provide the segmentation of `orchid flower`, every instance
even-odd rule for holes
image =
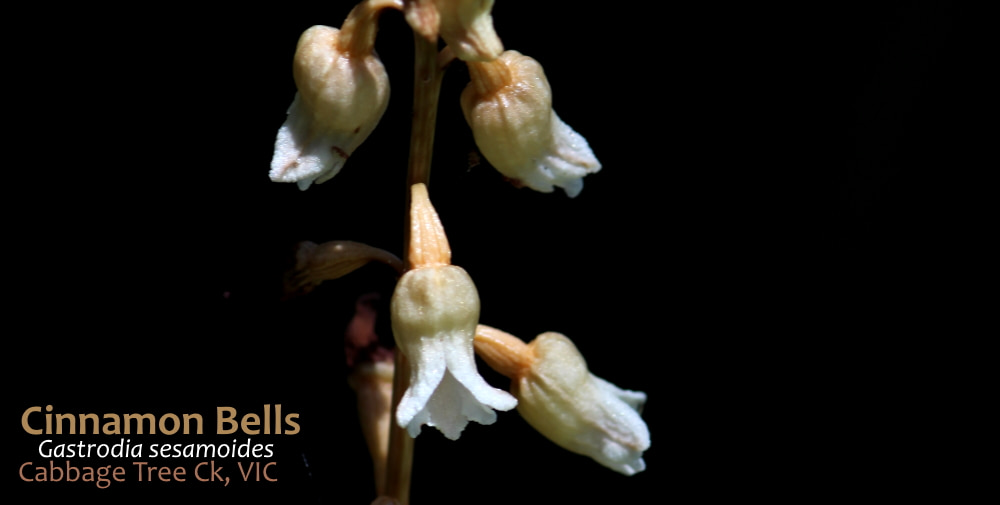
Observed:
[[[449,439],[457,440],[470,419],[488,426],[496,421],[494,409],[504,411],[512,409],[517,405],[516,399],[506,392],[492,387],[479,375],[475,362],[473,343],[480,310],[479,295],[472,280],[464,269],[450,264],[451,251],[438,216],[431,204],[424,183],[412,185],[411,228],[409,259],[411,267],[398,281],[390,305],[392,327],[398,347],[410,361],[410,385],[397,406],[396,423],[406,429],[411,437],[416,437],[424,424],[435,427]]]
[[[543,435],[558,445],[572,452],[588,456],[604,466],[626,475],[632,475],[646,469],[642,454],[650,445],[650,433],[639,412],[646,400],[646,393],[622,389],[590,373],[583,357],[573,343],[564,335],[553,332],[543,333],[527,344],[514,336],[484,325],[479,325],[476,332],[475,351],[492,368],[511,379],[511,391],[518,400],[517,410],[527,422]]]
[[[518,185],[524,185],[541,192],[552,192],[554,187],[561,187],[569,197],[576,197],[583,188],[583,176],[599,171],[601,167],[585,138],[564,123],[552,108],[552,92],[541,65],[535,60],[516,51],[508,50],[495,60],[488,62],[468,62],[471,81],[462,93],[461,104],[465,117],[473,132],[475,142],[486,159],[499,171]]]
[[[374,51],[378,10],[365,1],[351,11],[340,30],[325,26],[312,26],[300,36],[294,59],[293,72],[297,92],[288,112],[288,117],[278,131],[270,171],[271,180],[277,182],[295,182],[301,190],[306,190],[313,183],[320,184],[334,177],[357,147],[372,133],[387,107],[389,92],[388,74]]]

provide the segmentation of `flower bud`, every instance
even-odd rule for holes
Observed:
[[[410,361],[410,384],[397,406],[396,419],[399,426],[406,428],[411,437],[417,437],[423,424],[437,427],[448,439],[457,440],[470,419],[482,424],[492,424],[497,419],[494,410],[510,410],[518,404],[510,394],[492,387],[478,374],[473,353],[473,342],[480,309],[478,293],[472,280],[464,269],[450,264],[450,250],[438,217],[428,199],[426,187],[422,184],[412,186],[410,270],[401,277],[395,289],[390,305],[392,326],[397,345]]]
[[[276,182],[296,182],[303,191],[314,182],[320,184],[335,176],[352,153],[373,131],[387,107],[389,92],[388,75],[373,50],[378,14],[363,2],[350,13],[341,29],[324,26],[314,26],[306,30],[300,37],[294,59],[293,74],[298,91],[288,111],[288,118],[278,131],[269,177]]]
[[[480,324],[475,339],[475,351],[490,367],[511,378],[511,391],[518,400],[517,410],[531,426],[558,445],[572,452],[588,456],[605,466],[626,475],[632,475],[645,469],[642,453],[650,447],[650,432],[638,413],[646,399],[646,393],[622,389],[590,373],[583,357],[572,342],[562,334],[551,332],[541,334],[527,345],[515,336]]]
[[[475,142],[484,156],[498,171],[518,185],[524,185],[541,192],[552,192],[554,187],[560,187],[572,198],[582,191],[584,175],[599,171],[601,167],[585,139],[562,121],[552,108],[552,91],[541,66],[536,60],[509,49],[493,62],[468,62],[471,81],[462,93],[461,104],[465,117],[473,132]]]

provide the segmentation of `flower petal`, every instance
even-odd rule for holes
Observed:
[[[278,131],[269,175],[271,180],[277,182],[296,182],[300,189],[305,190],[314,182],[321,183],[331,178],[339,172],[347,158],[347,154],[343,150],[330,148],[337,145],[346,143],[342,140],[314,134],[310,113],[304,109],[299,93],[297,93],[288,111],[288,117]]]
[[[586,139],[561,120],[553,110],[552,115],[552,140],[542,155],[532,157],[524,161],[524,166],[514,169],[523,177],[521,181],[531,188],[541,192],[552,192],[554,186],[562,188],[570,198],[578,196],[583,187],[583,176],[600,171],[601,165],[593,153]]]
[[[427,423],[431,416],[427,409],[429,404],[446,374],[444,351],[438,340],[431,338],[421,339],[421,344],[418,349],[405,352],[410,359],[410,384],[400,401],[396,413],[396,420],[398,425],[406,428],[411,437],[415,437],[420,433],[422,425]]]
[[[620,389],[616,386],[598,377],[591,375],[591,384],[599,391],[594,395],[602,400],[595,405],[598,411],[594,413],[597,424],[602,435],[591,440],[592,447],[600,449],[593,456],[596,461],[625,475],[632,475],[645,469],[645,464],[641,454],[650,446],[650,437],[648,427],[639,415],[638,409],[645,401],[646,397],[645,393]]]
[[[397,409],[397,423],[406,428],[411,437],[417,437],[423,424],[435,427],[451,440],[457,440],[470,420],[487,426],[497,421],[494,410],[512,410],[518,401],[508,393],[492,387],[483,380],[476,369],[470,342],[465,342],[462,334],[453,334],[449,337],[422,339],[419,351],[414,353],[416,360],[411,366],[411,384],[405,393]]]
[[[420,433],[420,424],[426,424],[436,428],[447,438],[451,440],[457,440],[470,420],[486,425],[494,423],[497,415],[490,409],[482,405],[475,396],[456,379],[450,372],[446,371],[438,387],[425,406],[415,417],[407,428],[412,438]]]

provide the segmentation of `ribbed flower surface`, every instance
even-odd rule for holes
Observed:
[[[632,475],[645,469],[643,454],[650,446],[650,433],[639,413],[646,399],[646,393],[622,389],[589,372],[586,362],[574,344],[562,334],[551,332],[541,334],[528,344],[513,336],[490,327],[480,326],[477,332],[475,350],[492,368],[511,378],[511,391],[518,400],[517,410],[527,422],[543,435],[567,450],[590,457],[601,464],[625,475]]]
[[[334,177],[357,147],[372,133],[387,107],[389,92],[388,75],[381,62],[372,51],[369,43],[374,41],[374,19],[356,19],[349,17],[342,30],[326,26],[312,26],[301,35],[294,59],[293,71],[297,92],[287,114],[287,119],[278,131],[270,171],[270,179],[276,182],[294,182],[304,191],[313,183],[320,184]]]
[[[593,153],[586,139],[562,121],[552,108],[552,91],[541,66],[537,61],[516,51],[507,50],[494,62],[469,62],[471,82],[462,93],[461,104],[465,117],[473,132],[475,142],[486,159],[501,173],[516,183],[541,192],[552,192],[555,187],[561,187],[569,197],[576,197],[583,189],[583,176],[600,171],[601,165]]]
[[[494,410],[511,410],[517,405],[517,400],[508,393],[492,387],[480,376],[476,367],[473,344],[480,311],[480,300],[474,283],[464,269],[450,264],[450,250],[438,217],[431,206],[424,184],[415,184],[412,191],[410,259],[413,267],[401,277],[395,289],[390,305],[392,326],[397,345],[410,362],[410,384],[397,407],[396,422],[415,438],[425,424],[437,428],[449,439],[456,440],[470,420],[482,424],[491,424],[497,420]]]

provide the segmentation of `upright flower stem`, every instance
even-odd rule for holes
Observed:
[[[394,369],[392,403],[393,407],[391,412],[389,442],[387,459],[385,489],[380,491],[381,495],[396,499],[402,505],[408,505],[414,441],[395,421],[395,411],[409,383],[409,364],[405,356],[397,349],[394,355]]]
[[[415,55],[413,112],[406,189],[406,212],[404,232],[403,258],[404,266],[409,267],[408,253],[410,242],[410,186],[419,183],[429,184],[438,103],[444,68],[450,58],[439,58],[436,40],[429,40],[414,31]],[[395,356],[395,367],[393,383],[392,416],[390,427],[386,483],[386,488],[381,494],[396,499],[402,505],[408,505],[413,454],[414,440],[395,421],[395,410],[409,384],[409,366],[407,358],[397,349]],[[446,50],[442,55],[451,53]]]
[[[439,96],[444,70],[439,64],[436,44],[414,32],[415,49],[414,97],[411,139],[406,192],[409,196],[410,186],[417,183],[428,184],[430,173]]]

